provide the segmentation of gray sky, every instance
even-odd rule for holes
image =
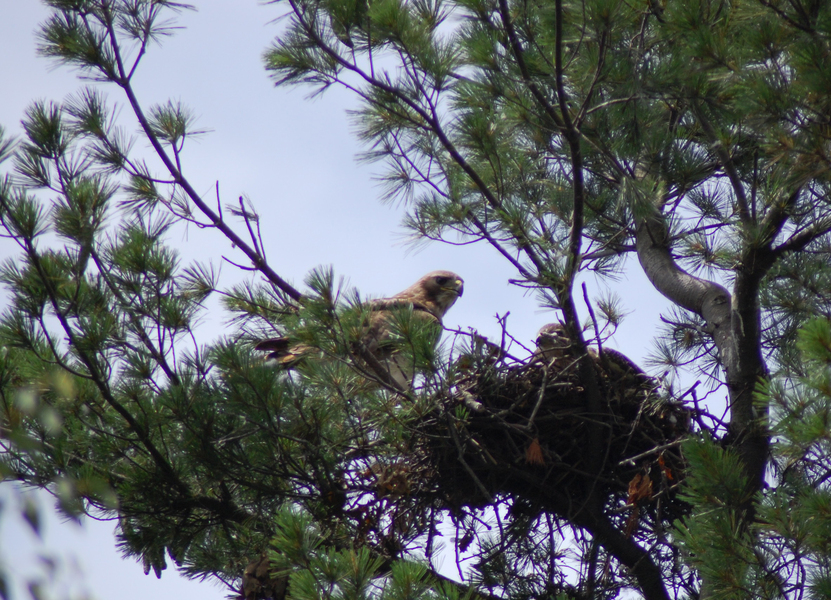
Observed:
[[[506,261],[486,245],[454,246],[434,243],[415,251],[402,241],[402,209],[379,204],[380,189],[373,180],[382,165],[359,165],[354,158],[361,148],[351,130],[346,111],[357,106],[345,90],[333,89],[315,100],[306,99],[307,89],[275,89],[263,69],[261,55],[280,27],[270,22],[279,14],[274,6],[262,6],[254,0],[197,0],[198,12],[183,13],[178,22],[186,28],[150,51],[141,66],[135,87],[144,106],[172,99],[192,107],[199,126],[211,132],[185,147],[184,173],[199,191],[215,202],[214,187],[218,180],[224,204],[246,193],[260,212],[269,263],[280,275],[300,286],[310,268],[330,264],[364,295],[382,296],[396,293],[430,270],[451,269],[465,278],[465,294],[445,319],[447,327],[473,327],[494,338],[500,333],[493,315],[511,313],[507,323],[512,334],[529,344],[540,326],[557,318],[555,313],[539,310],[534,297],[507,283],[515,274]],[[33,549],[64,553],[66,565],[77,561],[83,574],[83,585],[63,589],[85,590],[96,599],[223,599],[227,591],[211,584],[184,581],[169,570],[160,581],[144,575],[140,565],[118,558],[112,541],[113,524],[85,521],[82,527],[49,518],[45,542],[39,546],[23,525],[5,517],[0,522],[0,557],[14,572],[34,565]],[[48,13],[35,0],[0,0],[0,122],[10,134],[20,134],[19,122],[27,105],[35,99],[60,101],[84,85],[72,72],[35,56],[35,29]],[[665,301],[653,291],[633,259],[617,289],[631,313],[610,344],[640,361],[647,353]],[[222,255],[244,264],[244,259],[218,232],[191,227],[177,232],[170,242],[181,249],[183,256],[220,264]],[[223,317],[214,313],[200,333],[206,340],[225,331]],[[104,87],[112,102],[122,105],[122,121],[137,129],[116,88]],[[0,486],[0,498],[8,511],[15,505],[8,484]],[[221,266],[226,284],[240,279],[233,266]],[[0,260],[15,249],[7,243],[0,243]],[[596,281],[586,280],[595,296]],[[79,597],[65,593],[57,598]]]

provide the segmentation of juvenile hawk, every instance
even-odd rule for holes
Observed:
[[[536,350],[531,361],[541,360],[547,363],[552,362],[556,365],[568,356],[572,341],[564,325],[560,323],[550,323],[543,326],[538,332],[536,340]],[[641,368],[619,351],[603,347],[603,354],[613,375],[619,377],[629,374],[651,381]],[[598,351],[594,348],[588,348],[588,354],[603,368]],[[561,368],[566,364],[560,364]]]
[[[374,300],[369,303],[370,314],[358,353],[375,372],[380,365],[382,372],[377,374],[384,380],[386,374],[400,389],[408,389],[412,378],[413,366],[404,364],[406,361],[397,355],[387,342],[391,339],[391,321],[394,309],[412,307],[414,318],[441,326],[443,317],[463,293],[463,281],[460,276],[450,271],[439,270],[428,273],[411,286],[392,297]],[[257,343],[255,349],[269,352],[267,358],[289,368],[314,349],[302,344],[292,345],[288,338],[282,337]]]

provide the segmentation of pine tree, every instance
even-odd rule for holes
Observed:
[[[537,291],[541,304],[560,310],[564,340],[557,353],[515,358],[505,346],[459,331],[453,343],[436,347],[434,333],[405,308],[392,315],[388,344],[416,368],[412,387],[395,386],[366,360],[360,345],[372,308],[326,269],[310,272],[303,292],[282,278],[265,259],[256,211],[245,204],[214,211],[179,168],[184,143],[197,132],[189,109],[173,101],[146,109],[131,84],[145,50],[171,32],[169,17],[187,6],[151,0],[50,0],[54,13],[41,32],[41,53],[104,83],[124,98],[164,169],[158,173],[136,156],[102,89],[85,89],[63,104],[35,102],[24,117],[25,138],[17,145],[0,137],[0,159],[13,167],[0,186],[0,223],[20,250],[1,270],[11,300],[0,321],[3,475],[60,493],[67,511],[118,514],[120,547],[159,575],[168,555],[190,576],[216,576],[235,588],[246,569],[246,597],[308,598],[617,597],[632,589],[648,600],[675,597],[824,597],[829,593],[827,472],[829,325],[828,293],[831,4],[759,0],[669,2],[464,0],[285,0],[285,29],[266,54],[266,66],[279,84],[310,86],[315,93],[343,84],[364,101],[356,117],[369,159],[386,164],[387,199],[407,204],[406,226],[420,239],[487,243],[515,268],[515,283]],[[578,316],[579,275],[616,276],[632,253],[654,287],[675,305],[665,332],[656,332],[659,362],[674,370],[692,364],[728,397],[728,422],[711,415],[697,402],[696,389],[667,389],[602,347],[605,323],[618,319],[611,305],[597,305],[586,328]],[[165,237],[172,224],[194,221],[233,242],[262,280],[222,291],[210,266],[183,263]],[[203,349],[191,335],[209,295],[220,293],[237,321],[236,333]],[[311,350],[290,372],[265,363],[253,346],[275,332]],[[438,575],[434,563],[452,526],[455,557],[469,561],[464,585]]]

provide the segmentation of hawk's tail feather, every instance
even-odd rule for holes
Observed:
[[[286,367],[292,367],[304,357],[312,349],[304,344],[292,344],[287,336],[265,340],[260,342],[255,345],[255,350],[269,352],[265,358],[266,362],[273,362]]]

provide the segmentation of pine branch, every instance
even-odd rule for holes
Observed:
[[[294,301],[298,302],[302,301],[302,294],[276,273],[267,263],[261,254],[251,247],[226,224],[204,201],[170,158],[149,123],[133,89],[129,74],[125,71],[112,15],[107,7],[102,8],[107,18],[104,24],[107,30],[111,48],[116,59],[117,75],[111,80],[121,87],[128,99],[130,105],[144,133],[176,184],[180,186],[201,212],[206,215],[214,227],[220,230],[236,247],[240,248],[256,268],[273,284]]]

